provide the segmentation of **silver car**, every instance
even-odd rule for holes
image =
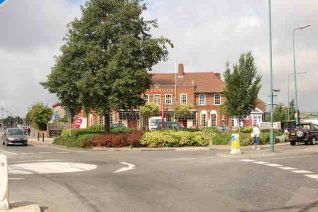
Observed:
[[[2,141],[3,145],[7,145],[7,146],[11,144],[15,145],[16,144],[21,144],[27,146],[28,144],[28,138],[26,134],[25,134],[23,129],[17,128],[7,128],[5,131],[4,135],[2,137]]]

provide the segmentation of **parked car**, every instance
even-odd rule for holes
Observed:
[[[173,129],[180,130],[184,128],[185,128],[182,124],[178,122],[166,121],[164,123],[164,129]],[[157,124],[157,128],[155,129],[159,130],[162,129],[162,121],[159,121]]]
[[[295,128],[289,131],[289,139],[290,145],[294,145],[298,142],[299,143],[301,142],[307,144],[313,144],[313,145],[317,143],[318,135],[318,125],[310,123],[301,123]]]
[[[114,123],[113,124],[112,123],[110,127],[112,128],[115,127],[126,127],[124,124],[120,123]]]
[[[28,138],[26,134],[25,134],[23,129],[17,128],[7,128],[5,131],[5,132],[2,137],[2,141],[3,145],[7,145],[7,146],[11,144],[21,144],[27,146],[28,144]]]

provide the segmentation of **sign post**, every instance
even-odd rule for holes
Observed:
[[[161,105],[162,117],[162,128],[163,130],[165,126],[164,121],[164,104],[163,100]]]
[[[0,155],[0,210],[4,210],[9,209],[9,205],[8,198],[9,198],[8,193],[8,173],[7,160],[7,156],[3,155]]]
[[[241,154],[240,147],[240,145],[239,134],[232,134],[231,137],[231,150],[230,154]]]

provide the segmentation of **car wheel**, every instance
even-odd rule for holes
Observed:
[[[295,146],[296,142],[294,141],[290,141],[290,145]]]
[[[313,145],[317,144],[316,143],[315,137],[313,137],[311,143]]]

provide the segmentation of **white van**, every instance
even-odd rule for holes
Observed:
[[[162,124],[162,117],[160,116],[152,116],[154,117],[150,117],[148,121],[149,126],[149,130],[158,130],[156,129],[160,127],[158,126]],[[165,120],[166,122],[166,119]]]

